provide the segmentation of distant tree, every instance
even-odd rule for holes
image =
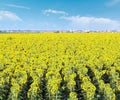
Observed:
[[[60,33],[60,31],[55,31],[55,33]]]

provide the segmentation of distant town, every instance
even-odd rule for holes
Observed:
[[[70,33],[83,32],[89,33],[90,32],[120,32],[120,30],[109,30],[101,31],[95,30],[97,31],[87,30],[0,30],[0,33],[12,33],[16,32],[14,33],[21,32],[27,32],[25,33],[30,32],[38,32],[36,33],[48,32],[61,33],[69,32]]]

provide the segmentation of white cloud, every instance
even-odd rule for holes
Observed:
[[[24,6],[11,4],[5,4],[6,6],[11,7],[18,8],[25,9],[29,10],[31,8]]]
[[[105,4],[108,6],[112,6],[117,4],[120,3],[120,0],[112,0],[109,2]]]
[[[0,16],[0,21],[2,18],[2,16]]]
[[[15,14],[9,11],[0,11],[0,20],[8,19],[9,20],[18,21],[16,20],[21,21],[23,20]]]
[[[48,9],[46,10],[42,10],[43,14],[47,15],[52,14],[53,14],[66,15],[68,15],[66,12],[57,10],[52,9]]]
[[[68,20],[70,23],[70,27],[74,29],[78,29],[89,30],[98,30],[102,31],[109,30],[118,30],[120,27],[120,22],[118,21],[107,18],[103,18],[89,17],[74,16],[70,16],[66,17],[61,17],[61,19]]]

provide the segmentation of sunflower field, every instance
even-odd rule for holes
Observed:
[[[72,34],[68,33],[59,33],[31,34],[26,34],[0,34],[0,100],[120,100],[120,34],[118,33],[86,33],[82,34],[76,33]]]

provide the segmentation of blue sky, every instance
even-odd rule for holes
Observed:
[[[120,7],[120,0],[0,0],[0,30],[102,30],[120,30],[120,15],[119,11]]]

